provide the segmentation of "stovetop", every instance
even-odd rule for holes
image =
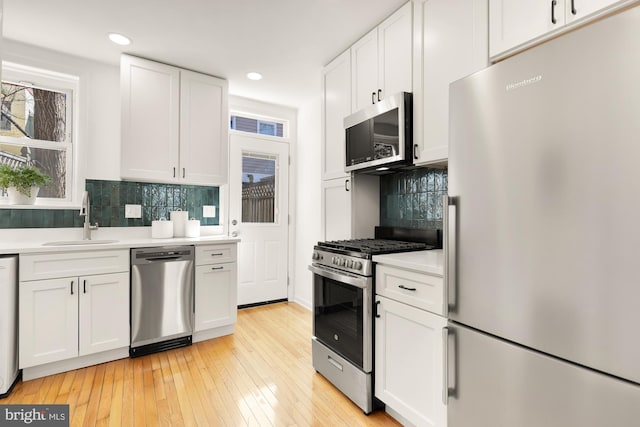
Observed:
[[[391,227],[375,227],[375,238],[344,240],[318,242],[312,255],[312,265],[318,267],[328,267],[332,270],[356,274],[362,276],[373,276],[373,267],[372,256],[383,254],[428,250],[442,247],[441,230],[420,230]]]
[[[340,251],[362,253],[370,256],[373,255],[412,251],[433,249],[435,247],[424,243],[382,239],[354,239],[352,240],[343,240],[322,242],[318,242],[317,248],[328,248]]]

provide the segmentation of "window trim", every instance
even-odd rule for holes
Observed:
[[[62,208],[69,209],[77,207],[76,197],[79,178],[78,163],[79,141],[79,111],[78,106],[80,95],[80,77],[78,76],[30,66],[8,61],[2,61],[2,81],[68,94],[71,101],[66,103],[66,117],[71,121],[71,125],[66,127],[64,141],[58,142],[36,140],[25,137],[21,138],[0,136],[0,142],[3,144],[65,151],[66,183],[65,199],[38,197],[35,205],[9,205],[7,198],[0,198],[0,208],[15,208],[41,209]]]

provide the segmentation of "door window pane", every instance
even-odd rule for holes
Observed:
[[[253,153],[243,153],[242,164],[242,223],[275,223],[275,216],[276,196],[275,192],[276,172],[276,157],[272,156]]]

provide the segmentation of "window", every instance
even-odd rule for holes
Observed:
[[[276,189],[276,166],[277,158],[274,156],[255,153],[243,153],[242,162],[242,223],[275,223]]]
[[[281,121],[252,117],[242,114],[244,115],[231,115],[230,129],[257,134],[279,137],[285,137],[285,122]]]
[[[40,190],[38,197],[54,203],[71,201],[71,186],[73,182],[73,110],[78,83],[77,77],[10,63],[4,62],[1,86],[0,121],[0,163],[9,165],[15,168],[28,165],[34,166],[53,178],[52,184]],[[7,196],[0,194],[0,199]]]

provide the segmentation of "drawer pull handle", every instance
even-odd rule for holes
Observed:
[[[212,253],[211,256],[221,256],[224,254],[222,253]]]
[[[70,284],[70,294],[73,295],[74,295],[73,289],[74,281],[71,281]]]
[[[327,356],[328,358],[328,362],[336,368],[341,371],[343,371],[343,366],[339,363],[333,359],[332,360],[331,356]]]
[[[378,308],[381,303],[381,301],[376,301],[375,310],[375,316],[376,318],[380,318],[381,317],[378,311]]]
[[[414,288],[407,287],[403,285],[402,285],[398,285],[399,288],[410,291],[415,291],[418,289]]]
[[[86,294],[86,280],[83,280],[83,293]]]
[[[221,270],[225,268],[223,267],[213,267],[210,269],[215,270]]]

